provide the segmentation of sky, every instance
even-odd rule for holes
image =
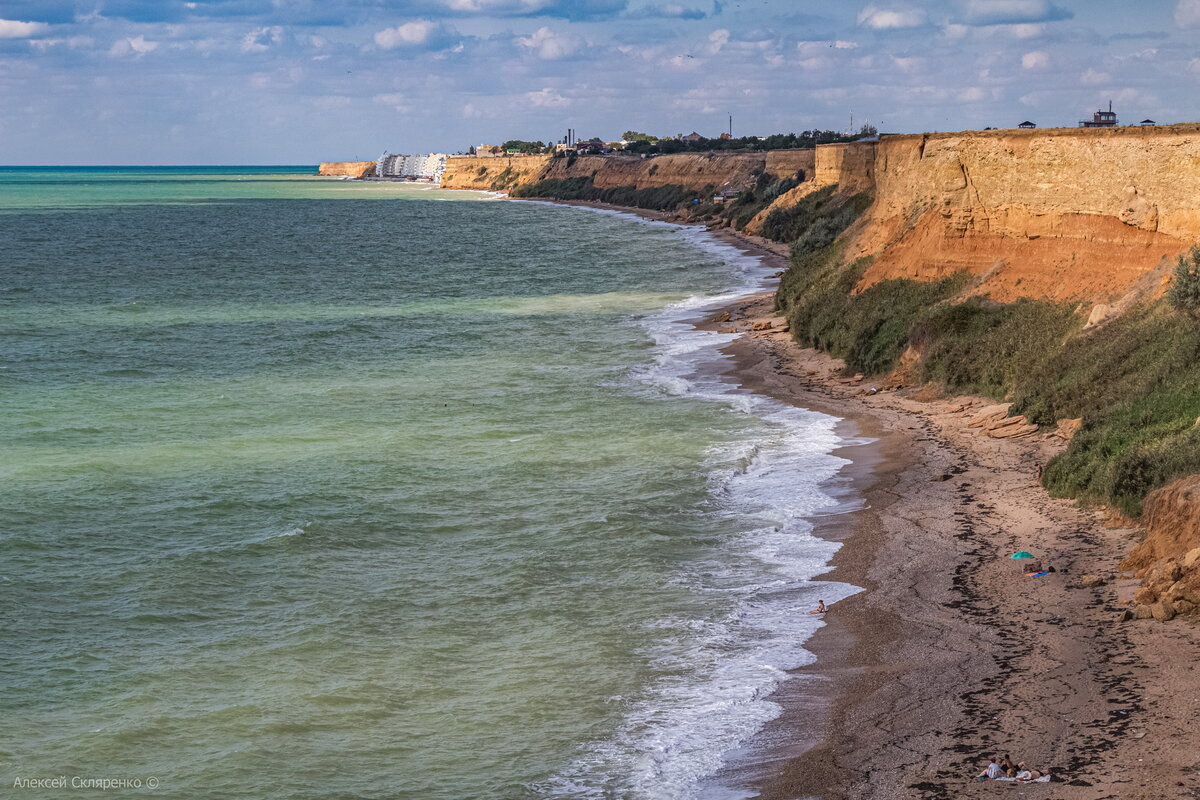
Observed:
[[[1200,0],[658,0],[0,0],[0,164],[298,164],[375,158],[383,152],[456,152],[509,139],[558,140],[570,126],[580,138],[616,139],[628,129],[664,136],[692,131],[715,137],[732,121],[735,136],[858,127],[864,122],[895,133],[1014,126],[1027,118],[1042,127],[1073,126],[1111,99],[1123,125],[1149,117],[1164,123],[1200,120]]]

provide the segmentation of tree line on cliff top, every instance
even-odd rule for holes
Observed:
[[[878,133],[873,126],[865,125],[856,134],[850,134],[827,130],[807,130],[800,133],[775,134],[764,137],[712,138],[702,137],[696,140],[685,139],[682,134],[671,137],[659,137],[631,130],[622,133],[622,140],[626,143],[622,150],[629,153],[646,155],[717,151],[764,151],[784,149],[810,149],[820,144],[851,142]],[[556,144],[522,140],[507,140],[500,147],[506,152],[525,154],[543,154],[556,152]],[[597,138],[589,140],[579,140],[600,143],[604,141]],[[468,151],[474,153],[475,147]]]

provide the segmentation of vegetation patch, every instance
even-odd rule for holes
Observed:
[[[754,186],[741,192],[721,210],[721,214],[735,229],[740,230],[756,216],[774,202],[778,197],[799,185],[804,179],[804,173],[801,171],[792,176],[780,179],[764,172],[758,175]]]
[[[1083,424],[1066,451],[1046,465],[1042,481],[1053,494],[1116,507],[1130,516],[1140,516],[1143,498],[1150,491],[1181,476],[1200,472],[1200,279],[1200,248],[1180,257],[1172,287],[1165,298],[1141,305],[1100,326],[1084,330],[1086,307],[1028,299],[1006,304],[979,297],[955,301],[975,278],[964,273],[935,282],[891,279],[853,293],[871,261],[868,257],[847,263],[842,242],[834,240],[865,207],[865,197],[839,202],[832,190],[821,190],[793,208],[770,214],[773,235],[792,243],[792,265],[783,277],[776,298],[798,341],[846,360],[847,371],[876,376],[893,370],[909,346],[921,354],[919,379],[943,384],[949,390],[1013,401],[1013,411],[1046,428],[1065,418],[1083,418]]]
[[[514,188],[511,193],[512,197],[587,201],[666,211],[677,209],[711,193],[711,186],[700,192],[686,189],[678,185],[672,185],[642,189],[631,186],[606,188],[602,189],[595,186],[592,177],[578,177],[563,179],[549,179]]]
[[[828,246],[862,214],[871,203],[871,196],[865,192],[847,198],[835,193],[835,187],[828,186],[804,197],[795,206],[774,209],[764,220],[762,236],[770,239],[791,244],[794,255],[816,252]]]

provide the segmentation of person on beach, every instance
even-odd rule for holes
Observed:
[[[1016,780],[1022,782],[1030,782],[1035,781],[1042,777],[1044,773],[1038,770],[1028,768],[1024,762],[1017,764],[1018,770],[1015,776]]]
[[[1008,777],[1016,777],[1019,770],[1018,765],[1012,761],[1010,755],[1006,754],[999,761],[1000,766]]]
[[[1005,774],[1004,770],[999,763],[997,759],[993,759],[983,771],[976,776],[976,780],[980,780],[995,779],[1000,777]]]
[[[827,609],[823,601],[824,600],[819,600],[817,609],[808,613],[813,614],[822,614],[826,613]]]

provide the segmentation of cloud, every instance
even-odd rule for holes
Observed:
[[[387,106],[398,112],[405,112],[412,109],[405,95],[398,93],[384,93],[372,96],[372,102],[379,105]]]
[[[139,58],[159,48],[159,43],[147,40],[142,34],[136,37],[122,39],[113,44],[109,51],[109,55],[120,57],[131,56]]]
[[[453,38],[452,32],[440,23],[425,19],[405,23],[396,27],[383,29],[374,34],[374,43],[384,51],[399,48],[413,48],[436,49],[448,45]]]
[[[880,9],[873,5],[869,5],[859,13],[857,18],[858,24],[876,30],[913,28],[925,26],[927,20],[925,12],[918,9]]]
[[[564,97],[552,88],[547,87],[538,91],[530,92],[525,95],[525,99],[533,106],[541,108],[562,108],[570,105],[571,101]]]
[[[670,2],[660,6],[650,5],[629,10],[623,17],[629,19],[640,19],[661,18],[691,20],[705,19],[709,16],[709,12],[702,9],[686,6],[680,3]]]
[[[1174,13],[1174,18],[1178,27],[1186,29],[1191,29],[1200,27],[1200,0],[1179,0]]]
[[[1112,79],[1109,73],[1099,71],[1093,68],[1090,68],[1081,75],[1080,80],[1081,84],[1086,85],[1100,85],[1110,83]]]
[[[966,0],[962,21],[967,24],[979,26],[1027,24],[1065,20],[1073,17],[1072,12],[1057,6],[1048,0]]]
[[[575,21],[583,21],[613,18],[626,11],[629,0],[441,0],[440,5],[444,10],[461,15],[484,16],[534,17],[539,16],[555,17]]]
[[[1022,55],[1021,62],[1022,68],[1028,70],[1033,70],[1046,69],[1050,64],[1050,59],[1049,54],[1044,51],[1031,51]]]
[[[526,48],[536,53],[537,57],[544,60],[555,60],[567,57],[578,51],[582,45],[581,41],[575,37],[568,35],[554,32],[550,28],[543,26],[529,36],[516,38],[516,43],[521,47]]]
[[[32,39],[28,42],[31,47],[39,51],[43,52],[51,48],[64,45],[70,49],[80,49],[92,46],[95,40],[90,37],[81,35],[67,38],[62,37],[39,39]]]
[[[241,51],[247,53],[268,51],[272,44],[278,45],[282,42],[284,32],[282,26],[266,26],[257,29],[245,35],[241,42]]]
[[[39,35],[49,30],[49,26],[44,23],[0,19],[0,39],[19,38],[28,38]]]

